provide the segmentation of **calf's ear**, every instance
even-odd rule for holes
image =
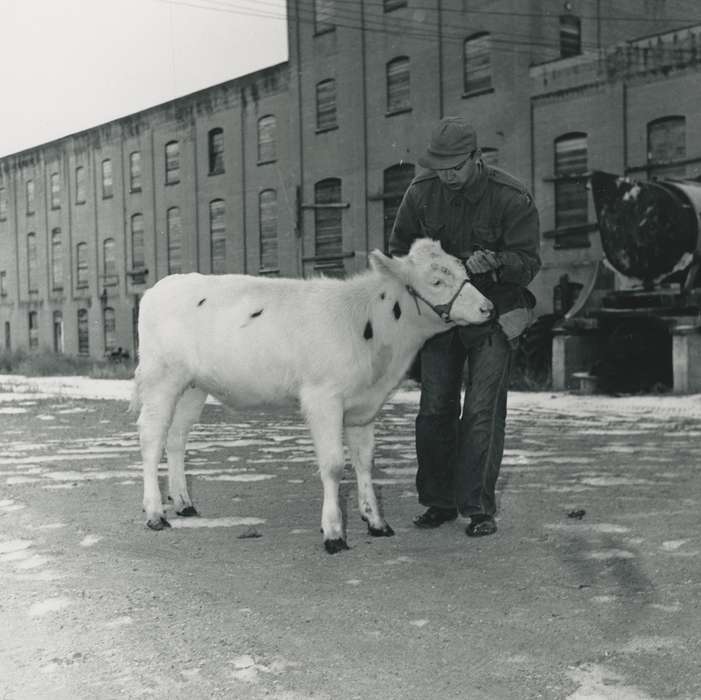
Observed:
[[[406,262],[406,258],[395,258],[387,256],[379,250],[375,249],[369,253],[369,261],[371,268],[380,273],[394,277],[405,283],[407,277]]]

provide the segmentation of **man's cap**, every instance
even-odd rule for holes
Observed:
[[[444,117],[433,130],[425,155],[418,158],[418,163],[423,167],[437,170],[451,168],[459,164],[472,152],[477,148],[477,139],[475,129],[461,117]]]

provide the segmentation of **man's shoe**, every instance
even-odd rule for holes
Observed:
[[[466,534],[470,537],[478,537],[490,535],[496,533],[497,529],[497,524],[493,517],[493,516],[485,514],[470,515],[470,522],[466,528]]]
[[[438,527],[446,522],[457,519],[457,509],[453,508],[443,508],[434,506],[430,506],[423,514],[414,517],[413,523],[416,527],[425,529]]]

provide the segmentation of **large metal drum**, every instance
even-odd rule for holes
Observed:
[[[645,182],[598,171],[591,175],[591,184],[603,248],[609,262],[623,275],[642,280],[648,288],[657,280],[691,263],[693,253],[701,254],[700,216],[701,210],[701,183],[687,180],[664,180]]]

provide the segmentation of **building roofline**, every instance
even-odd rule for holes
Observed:
[[[282,72],[288,65],[290,61],[284,61],[219,83],[204,87],[194,92],[188,93],[125,115],[85,128],[27,148],[0,156],[0,162],[29,155],[33,152],[52,147],[56,147],[65,141],[82,137],[92,132],[124,121],[137,116],[146,116],[194,100],[218,89],[244,87],[270,75]]]

